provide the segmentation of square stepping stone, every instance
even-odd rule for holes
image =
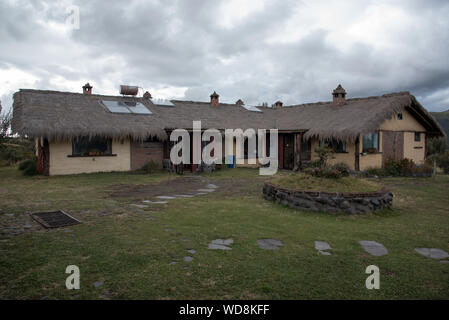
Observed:
[[[374,256],[382,256],[388,254],[388,250],[381,244],[374,241],[370,241],[363,240],[359,241],[360,245],[365,249],[365,251]]]
[[[148,205],[136,204],[131,204],[131,206],[133,206],[143,209],[144,208],[148,208]]]
[[[279,249],[280,246],[283,246],[283,244],[280,240],[272,239],[259,239],[261,240],[257,240],[257,242],[259,246],[259,248],[266,250],[275,250]]]
[[[318,252],[322,255],[327,255],[328,256],[332,254],[330,252],[324,251],[319,250]]]
[[[449,257],[449,254],[445,251],[440,249],[434,248],[415,248],[415,251],[424,256],[434,259],[444,259]]]
[[[145,200],[142,202],[150,204],[166,204],[169,202],[165,201],[157,201]]]
[[[211,241],[208,247],[208,249],[215,250],[231,250],[233,249],[228,246],[232,244],[233,244],[234,240],[231,238],[227,239],[216,239]]]
[[[196,250],[192,249],[186,251],[190,253],[192,254],[195,254],[196,252]]]
[[[218,188],[218,186],[214,184],[208,184],[206,187],[209,189],[214,189]]]
[[[332,249],[331,248],[328,242],[324,241],[315,241],[315,249],[321,251],[328,250]]]
[[[193,261],[194,258],[189,256],[185,256],[187,257],[184,257],[184,261],[189,262]]]

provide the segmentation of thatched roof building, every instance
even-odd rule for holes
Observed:
[[[173,106],[165,106],[154,104],[149,99],[117,96],[110,96],[52,91],[22,89],[14,94],[13,133],[31,137],[43,137],[52,140],[66,140],[80,136],[100,136],[123,139],[125,138],[144,139],[150,136],[156,136],[164,140],[168,138],[165,129],[182,128],[188,129],[192,127],[192,121],[201,119],[203,128],[229,129],[238,128],[268,129],[276,128],[282,131],[304,131],[306,137],[333,138],[354,140],[357,135],[375,131],[382,122],[401,110],[406,109],[419,119],[430,135],[441,135],[445,133],[438,123],[409,92],[402,92],[373,97],[350,99],[346,99],[344,104],[339,106],[331,102],[321,102],[308,104],[285,106],[279,108],[257,107],[261,112],[252,111],[239,104],[230,104],[220,103],[216,106],[206,102],[172,100]],[[102,100],[143,103],[152,114],[119,114],[110,112],[103,104]]]

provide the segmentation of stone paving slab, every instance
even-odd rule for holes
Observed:
[[[143,209],[144,208],[148,208],[148,205],[136,204],[131,204],[131,206],[133,206]]]
[[[444,259],[449,257],[449,255],[446,251],[436,248],[415,248],[415,251],[424,256],[434,259]]]
[[[170,196],[157,196],[158,200],[159,199],[169,200],[176,199],[176,197]]]
[[[283,246],[283,244],[280,240],[272,239],[260,239],[256,241],[258,242],[259,248],[266,250],[275,250],[279,249],[280,246]]]
[[[196,250],[192,249],[186,251],[190,253],[192,254],[195,254],[196,252]]]
[[[331,253],[326,251],[319,250],[318,252],[322,255],[327,255],[327,256],[331,255]]]
[[[142,202],[150,204],[166,204],[169,202],[165,201],[157,201],[145,200]]]
[[[215,189],[197,189],[197,191],[201,192],[205,192],[210,193],[215,191]]]
[[[215,250],[231,250],[233,249],[228,246],[232,244],[233,244],[234,240],[231,238],[227,239],[216,239],[211,241],[208,247],[208,249]]]
[[[388,254],[388,250],[381,244],[377,242],[373,241],[372,241],[363,240],[359,241],[360,245],[365,249],[365,251],[374,256],[382,256]]]
[[[193,261],[194,258],[189,256],[185,256],[187,257],[184,257],[184,261],[189,262]]]
[[[179,195],[175,195],[175,197],[182,198],[192,198],[195,196],[193,195],[186,195],[183,194]]]
[[[332,249],[331,248],[328,242],[324,241],[315,241],[315,249],[321,251],[328,250]]]
[[[218,186],[214,184],[208,184],[206,187],[210,189],[214,189],[218,188]]]

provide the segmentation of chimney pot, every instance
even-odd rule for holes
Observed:
[[[240,105],[240,106],[244,105],[244,103],[240,98],[237,102],[236,100],[236,105]]]
[[[332,92],[333,98],[333,104],[340,107],[344,105],[345,104],[345,100],[346,92],[344,88],[343,88],[340,83],[337,88],[333,90],[333,94]]]
[[[278,101],[276,102],[275,103],[275,108],[281,108],[283,106],[283,102],[279,101]]]
[[[218,106],[219,104],[219,96],[214,90],[213,94],[210,95],[211,101],[211,105],[214,106]]]
[[[82,87],[83,89],[83,94],[87,95],[91,95],[92,93],[92,89],[93,87],[88,83],[87,83]]]
[[[143,94],[143,98],[147,100],[148,100],[152,99],[152,95],[147,91]]]

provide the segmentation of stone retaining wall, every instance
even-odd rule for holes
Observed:
[[[282,188],[266,182],[263,188],[263,195],[265,199],[295,208],[300,209],[317,212],[356,214],[366,213],[375,211],[392,206],[393,195],[388,189],[384,188],[377,192],[355,193],[334,193],[326,192],[306,191]]]

